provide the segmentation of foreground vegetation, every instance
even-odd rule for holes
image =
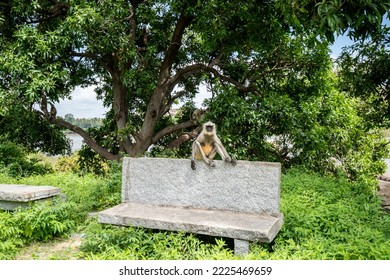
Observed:
[[[14,259],[19,251],[33,243],[43,245],[59,238],[66,238],[75,233],[83,235],[81,247],[74,257],[81,259],[236,259],[233,253],[232,240],[191,234],[134,228],[125,228],[99,224],[95,218],[89,218],[88,213],[98,211],[120,203],[121,178],[119,165],[111,166],[106,176],[97,176],[89,173],[81,175],[70,171],[16,178],[0,173],[0,183],[20,183],[38,185],[52,185],[60,187],[67,197],[66,201],[60,200],[44,204],[38,204],[26,209],[21,209],[15,212],[0,211],[0,259]],[[351,182],[343,176],[331,177],[317,174],[293,167],[282,176],[281,211],[285,217],[285,223],[274,241],[270,244],[252,243],[251,253],[244,258],[249,259],[390,259],[390,215],[381,209],[379,198],[372,192],[372,188],[364,183]]]

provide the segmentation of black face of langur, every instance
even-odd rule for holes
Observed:
[[[204,129],[203,130],[206,135],[211,135],[215,134],[215,125],[213,123],[209,122],[208,122],[204,125]]]

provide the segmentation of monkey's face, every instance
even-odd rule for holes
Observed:
[[[215,132],[215,124],[211,122],[208,122],[204,124],[203,130],[206,135],[213,135]]]

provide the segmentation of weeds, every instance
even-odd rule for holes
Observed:
[[[157,231],[148,229],[128,227],[120,227],[99,224],[93,220],[86,229],[86,239],[81,248],[83,258],[88,259],[126,259],[149,260],[157,259],[160,260],[172,259],[176,260],[201,259],[226,259],[233,258],[233,254],[222,238],[216,238],[214,243],[202,242],[197,235],[180,232]]]
[[[0,259],[5,259],[12,258],[16,252],[18,248],[33,241],[45,241],[62,235],[74,228],[79,217],[77,212],[73,211],[76,206],[72,203],[54,202],[38,203],[27,209],[19,209],[12,213],[10,212],[0,212]]]
[[[254,251],[265,258],[280,259],[390,259],[390,217],[382,211],[378,197],[371,192],[370,187],[355,182],[350,182],[343,177],[335,178],[325,178],[298,170],[292,170],[283,176],[282,185],[281,211],[285,217],[284,225],[271,246],[255,246]]]

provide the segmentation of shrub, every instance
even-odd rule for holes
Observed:
[[[72,156],[62,156],[58,158],[58,161],[55,167],[56,170],[62,172],[69,172],[78,173],[80,172],[80,168],[78,162],[78,158],[77,154],[73,154]]]
[[[52,168],[47,164],[42,164],[39,159],[32,156],[29,157],[26,151],[21,145],[15,144],[11,142],[6,141],[0,144],[0,168],[4,172],[13,177],[23,177],[33,175],[40,175],[52,172]]]
[[[102,175],[104,176],[108,174],[110,167],[110,162],[102,158],[97,154],[88,149],[83,149],[70,156],[63,156],[59,158],[56,168],[59,171],[66,172],[70,171],[79,174],[86,174],[91,173],[97,175]]]

